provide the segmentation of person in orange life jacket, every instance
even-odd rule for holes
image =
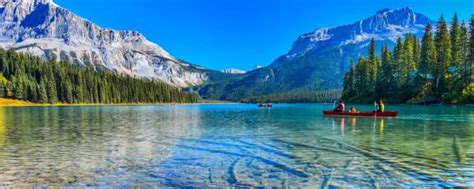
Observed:
[[[358,113],[357,109],[354,107],[353,107],[347,112],[352,113]]]

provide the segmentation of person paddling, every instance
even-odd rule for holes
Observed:
[[[380,100],[379,101],[375,103],[376,107],[376,112],[384,112],[385,107],[384,103]]]
[[[334,112],[344,112],[345,110],[345,105],[343,100],[341,99],[338,104],[338,105],[334,110]]]

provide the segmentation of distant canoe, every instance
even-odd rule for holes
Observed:
[[[269,104],[265,104],[263,105],[258,105],[258,107],[267,107],[271,108],[273,106],[271,104],[267,105]]]
[[[397,117],[398,113],[399,112],[360,112],[356,113],[342,112],[326,111],[322,111],[325,116],[352,116],[371,117]]]

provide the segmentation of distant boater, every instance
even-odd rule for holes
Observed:
[[[264,103],[261,101],[258,103],[258,107],[272,107],[272,105],[269,99],[266,104],[262,104]]]
[[[272,107],[272,105],[269,99],[267,102],[267,107]]]

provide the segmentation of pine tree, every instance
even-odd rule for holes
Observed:
[[[411,35],[407,34],[404,41],[403,48],[402,61],[400,67],[400,77],[401,85],[404,86],[408,83],[410,79],[409,77],[411,72],[415,70],[414,53],[413,46],[413,40]]]
[[[420,60],[418,66],[418,72],[416,82],[417,87],[415,96],[418,98],[424,98],[428,96],[432,95],[432,90],[434,71],[437,59],[436,53],[436,49],[433,38],[432,33],[432,27],[429,23],[425,28],[425,32],[422,39],[422,43],[420,55]]]
[[[33,97],[32,101],[36,102],[40,102],[39,86],[40,85],[35,82],[32,82],[31,84],[31,88],[33,96]]]
[[[450,74],[454,77],[452,77],[449,85],[453,87],[452,91],[455,95],[462,88],[462,84],[461,79],[462,74],[457,74],[462,72],[463,68],[463,45],[461,39],[462,41],[462,32],[461,27],[459,24],[457,13],[455,13],[451,26],[450,34],[451,40],[452,51],[451,52],[452,59],[451,70]]]
[[[12,81],[13,87],[13,97],[17,99],[23,99],[24,97],[24,90],[22,80],[19,78],[14,77]]]
[[[64,85],[64,97],[65,97],[64,101],[68,103],[73,103],[73,91],[72,84],[70,82],[66,82]]]
[[[416,71],[415,52],[414,47],[415,49],[415,39],[413,35],[409,34],[407,34],[405,40],[403,48],[403,61],[401,66],[400,77],[401,85],[402,87],[401,91],[404,94],[400,96],[402,101],[405,101],[410,99],[411,98],[414,91],[414,72]]]
[[[469,53],[469,38],[468,40],[469,35],[468,30],[466,26],[465,22],[463,22],[460,27],[461,33],[461,40],[462,62],[461,69],[458,74],[460,74],[462,88],[464,88],[468,83],[467,84],[468,67],[467,65]]]
[[[355,82],[356,78],[355,80],[356,75],[355,70],[355,65],[354,60],[351,60],[351,64],[349,70],[346,74],[344,78],[344,88],[342,98],[350,101],[355,95],[356,97]]]
[[[57,91],[56,86],[56,84],[54,80],[49,80],[47,83],[47,87],[46,91],[47,89],[48,99],[48,103],[54,104],[55,103],[58,101]]]
[[[456,67],[459,71],[461,69],[462,59],[462,48],[463,50],[462,43],[461,38],[462,38],[461,34],[462,34],[461,26],[460,26],[458,18],[457,13],[455,13],[451,26],[450,34],[451,40],[452,50],[451,54],[452,58],[452,66]]]
[[[377,98],[384,99],[393,95],[394,91],[393,86],[394,88],[394,80],[392,71],[393,67],[391,57],[391,53],[388,47],[389,46],[384,45],[382,48],[381,58],[381,62],[379,70],[380,70],[378,76],[376,88],[376,93],[378,94]]]
[[[442,15],[438,21],[437,30],[435,36],[435,44],[437,51],[437,61],[435,67],[435,90],[437,95],[440,96],[447,92],[451,90],[451,86],[449,84],[452,76],[449,69],[452,63],[451,42],[450,38],[447,24]]]
[[[75,85],[73,94],[75,95],[74,99],[75,99],[74,103],[77,103],[84,102],[84,92],[83,88],[84,88],[83,80],[83,76],[80,71],[79,73],[75,75]]]
[[[6,91],[7,93],[6,89],[7,91],[5,84],[1,83],[0,84],[0,98],[5,98],[6,96]]]
[[[429,23],[425,28],[425,32],[422,41],[422,43],[420,59],[418,67],[418,72],[424,80],[429,80],[433,78],[433,70],[435,69],[435,65],[437,60],[436,52],[436,48],[433,40],[432,31],[432,27]]]
[[[372,38],[369,47],[369,55],[366,66],[367,66],[368,76],[367,75],[368,87],[368,95],[372,95],[375,94],[376,80],[377,76],[377,72],[378,62],[376,52],[376,47],[375,40],[376,39]],[[373,96],[368,96],[368,98],[373,98]]]
[[[417,36],[415,35],[413,35],[413,62],[415,63],[415,67],[417,70],[418,66],[419,62],[420,62],[421,54],[421,45],[419,40]]]
[[[48,100],[48,96],[46,88],[46,85],[43,78],[40,83],[38,88],[39,98],[39,102],[44,103],[50,102]]]
[[[358,61],[357,66],[356,64],[355,75],[356,80],[355,83],[355,87],[358,91],[357,95],[355,98],[362,102],[364,102],[370,98],[369,95],[373,95],[371,94],[370,93],[370,75],[368,69],[368,60],[361,56]]]
[[[464,89],[462,90],[461,99],[464,103],[474,103],[474,15],[471,16],[470,25],[470,31],[469,44],[466,51],[465,65],[466,71],[466,83]]]
[[[365,73],[364,79],[366,83],[367,81],[365,90],[366,95],[371,95],[375,94],[375,88],[377,76],[377,68],[378,64],[377,57],[375,50],[376,50],[375,44],[375,40],[373,37],[370,42],[369,49],[369,56],[367,60],[362,66],[364,66],[364,71],[365,69],[364,75]],[[366,96],[366,98],[370,98],[368,99],[375,98],[372,96]]]
[[[472,17],[471,15],[470,26],[470,32],[468,56],[466,63],[467,71],[467,82],[469,85],[473,83],[474,81],[474,14]]]
[[[0,98],[4,98],[7,97],[8,94],[6,93],[8,92],[7,87],[8,80],[4,77],[2,73],[0,71]],[[1,62],[1,58],[0,60]]]
[[[398,38],[397,41],[397,42],[392,54],[393,55],[392,62],[392,72],[394,76],[394,90],[397,91],[396,97],[399,97],[403,95],[402,86],[402,82],[401,75],[402,75],[401,71],[404,53],[403,52],[404,47],[402,38]]]

